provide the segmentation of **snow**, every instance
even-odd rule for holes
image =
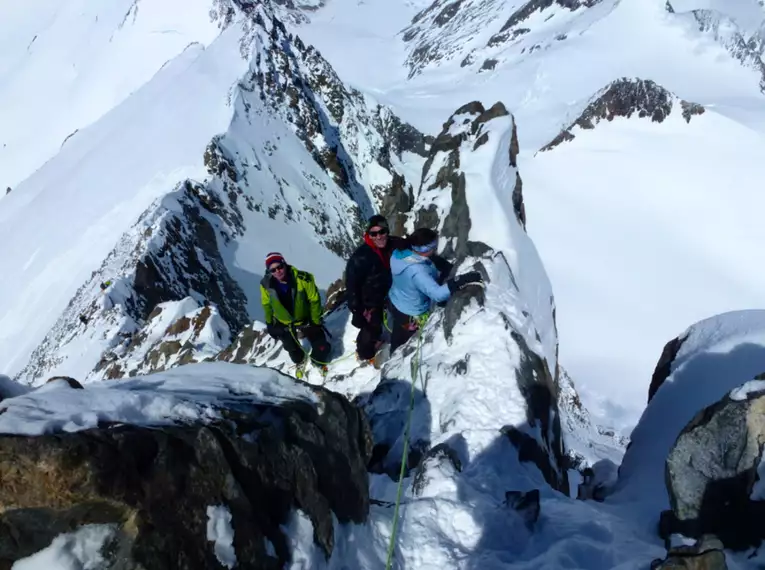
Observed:
[[[214,543],[214,550],[216,557],[221,564],[228,568],[234,568],[237,564],[236,552],[233,545],[234,535],[234,530],[231,524],[232,516],[228,508],[225,505],[207,506],[207,540]]]
[[[18,560],[11,565],[11,570],[99,570],[107,562],[102,554],[102,550],[109,538],[118,530],[110,525],[88,524],[80,527],[74,531],[57,536],[48,547],[28,557]]]
[[[212,135],[226,128],[232,117],[226,96],[232,84],[246,69],[246,62],[239,57],[238,31],[229,28],[206,49],[198,45],[192,46],[165,66],[151,81],[95,124],[70,141],[57,155],[17,187],[1,202],[0,215],[0,359],[5,373],[15,375],[64,308],[76,289],[104,259],[119,237],[156,198],[172,190],[175,184],[187,177],[204,178],[203,153]]]
[[[276,405],[291,401],[300,401],[321,409],[320,400],[310,387],[297,383],[292,379],[271,369],[252,367],[220,362],[207,362],[187,365],[151,375],[89,384],[82,389],[73,389],[64,383],[46,384],[30,392],[0,401],[0,433],[13,434],[38,435],[60,431],[74,432],[97,427],[105,423],[125,423],[135,425],[169,425],[177,423],[212,422],[223,419],[219,408],[239,402],[252,402]]]
[[[693,325],[682,334],[685,339],[671,367],[671,373],[656,393],[642,415],[632,434],[630,447],[626,453],[620,468],[620,479],[611,498],[615,503],[640,505],[636,512],[655,514],[670,507],[665,484],[665,459],[681,431],[699,411],[717,402],[731,392],[734,396],[742,392],[735,390],[763,372],[765,357],[765,310],[750,310],[732,312],[711,317]],[[757,387],[750,384],[743,391]]]
[[[113,109],[148,82],[164,65],[178,56],[192,44],[207,47],[218,34],[217,26],[210,20],[207,0],[168,0],[162,3],[125,0],[94,4],[85,0],[75,0],[64,3],[48,0],[30,0],[22,4],[4,2],[0,7],[0,20],[3,24],[0,42],[0,120],[2,135],[0,147],[1,198],[7,185],[13,188],[58,152],[64,143],[70,144],[89,126]]]

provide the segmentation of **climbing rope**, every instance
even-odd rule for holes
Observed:
[[[411,369],[412,377],[409,406],[407,416],[404,434],[404,445],[399,476],[393,519],[393,525],[387,555],[386,570],[390,570],[392,561],[398,520],[398,516],[404,479],[404,475],[407,463],[409,446],[409,435],[414,404],[416,383],[420,368],[422,337],[422,331],[428,315],[427,313],[415,319],[419,326],[417,337],[417,347],[412,362]]]
[[[320,365],[327,366],[332,363],[332,364],[343,361],[352,357],[355,356],[355,351],[336,359],[334,359],[329,362],[323,362],[316,359],[310,356],[310,352],[305,348],[295,334],[294,327],[290,325],[288,328],[292,337],[300,348],[302,349],[306,356],[310,358],[313,362]]]

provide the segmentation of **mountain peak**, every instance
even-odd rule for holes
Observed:
[[[649,118],[652,122],[661,123],[672,113],[675,103],[680,105],[682,115],[686,122],[690,122],[692,116],[703,114],[705,110],[704,106],[679,99],[669,91],[651,80],[624,77],[611,83],[596,94],[578,118],[548,144],[542,147],[541,151],[548,151],[565,142],[576,138],[572,131],[576,126],[580,129],[591,130],[602,120],[612,121],[616,117],[630,118],[634,115],[640,118]]]

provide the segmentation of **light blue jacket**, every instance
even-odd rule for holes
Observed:
[[[389,298],[392,304],[402,313],[412,316],[418,316],[428,311],[431,305],[431,301],[440,302],[446,301],[450,296],[449,286],[437,284],[438,271],[430,260],[407,249],[407,250],[394,250],[390,263],[392,275],[392,285],[389,291]]]

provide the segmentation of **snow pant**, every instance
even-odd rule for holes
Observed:
[[[366,320],[361,313],[354,314],[352,324],[360,329],[356,340],[357,346],[356,350],[359,358],[363,360],[369,360],[375,357],[377,350],[378,343],[381,341],[383,333],[383,318],[385,307],[383,306],[374,309],[370,321]]]
[[[416,318],[405,314],[400,311],[391,303],[390,308],[393,322],[392,327],[390,352],[391,354],[400,346],[404,344],[418,331],[419,327],[417,323]]]
[[[289,354],[294,364],[301,364],[305,359],[306,354],[298,338],[298,332],[302,332],[303,336],[309,340],[312,349],[310,355],[311,359],[318,363],[323,365],[328,363],[328,358],[331,351],[331,346],[327,340],[321,325],[308,325],[291,330],[286,326],[278,326],[274,338],[281,341],[284,348]]]

